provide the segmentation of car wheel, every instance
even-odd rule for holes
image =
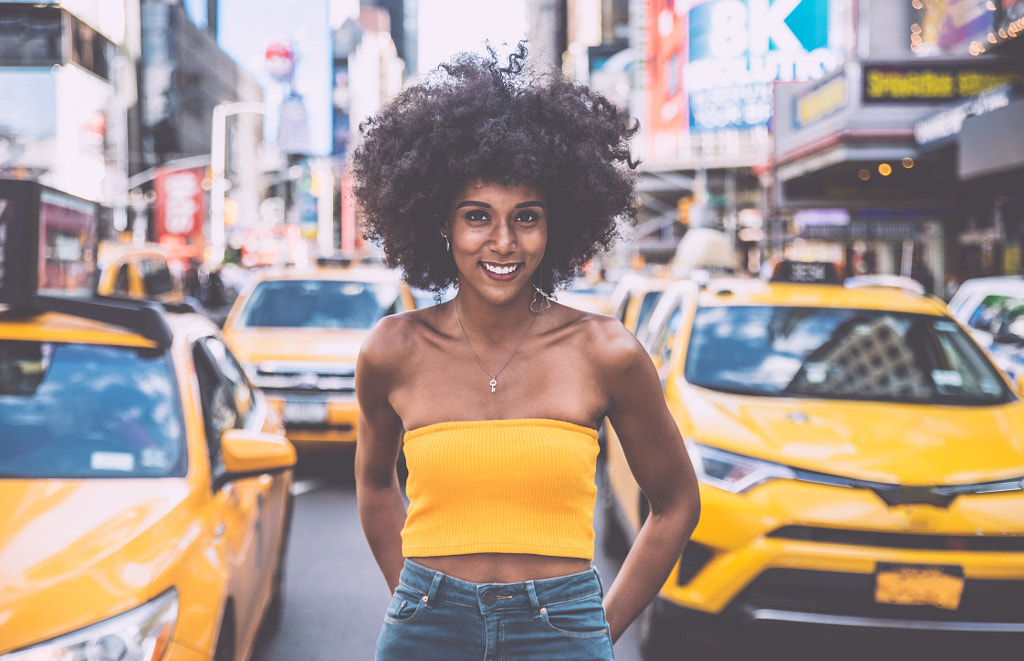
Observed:
[[[275,573],[271,600],[264,615],[260,633],[264,636],[269,636],[275,634],[281,629],[284,619],[284,605],[285,575],[283,557]]]
[[[671,621],[660,614],[657,597],[640,615],[636,624],[639,628],[638,634],[641,653],[645,661],[676,661],[681,658],[690,661],[709,661],[715,657],[707,640],[691,634],[677,622]]]
[[[213,661],[235,661],[233,617],[229,611],[225,616],[225,620],[218,635]]]

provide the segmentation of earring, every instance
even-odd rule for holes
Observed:
[[[445,243],[446,251],[450,253],[451,251],[451,247],[450,240],[448,236],[442,232],[441,235]]]
[[[546,309],[551,307],[552,303],[555,299],[547,294],[536,285],[534,285],[535,294],[530,304],[530,309],[533,313],[537,314]]]

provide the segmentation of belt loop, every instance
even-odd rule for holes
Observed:
[[[435,570],[433,579],[427,595],[427,608],[433,609],[439,587],[443,578],[444,574]]]
[[[527,592],[530,600],[531,605],[536,613],[539,613],[542,608],[537,595],[533,579],[525,582]]]

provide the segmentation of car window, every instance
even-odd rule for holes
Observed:
[[[955,322],[942,317],[884,311],[797,307],[737,306],[701,308],[696,314],[687,354],[684,378],[692,384],[720,390],[768,396],[809,396],[834,399],[855,399],[960,404],[992,404],[1010,400],[1011,394],[994,366]]]
[[[337,328],[370,329],[381,318],[400,308],[400,291],[397,285],[382,283],[371,283],[325,280],[275,280],[260,283],[254,290],[240,316],[240,325],[252,327],[315,328]]]
[[[220,372],[214,359],[201,341],[193,343],[192,355],[200,391],[200,397],[205,430],[211,464],[215,471],[222,468],[220,445],[220,438],[225,431],[241,426],[235,402],[226,380]]]
[[[130,279],[129,266],[126,264],[122,264],[119,268],[117,272],[113,288],[113,293],[116,295],[122,295],[126,296],[130,294]]]
[[[0,475],[5,477],[50,478],[176,477],[185,475],[185,449],[183,419],[172,365],[166,353],[130,348],[87,344],[0,340]]]
[[[629,308],[630,302],[632,299],[632,293],[628,292],[627,291],[618,307],[614,310],[614,314],[621,322],[625,323],[626,315]]]
[[[662,291],[648,291],[643,296],[638,314],[635,331],[638,331],[643,328],[663,293]]]
[[[679,305],[674,308],[667,321],[659,330],[658,334],[653,340],[650,351],[653,360],[662,378],[663,385],[667,376],[669,359],[676,335],[682,323],[684,313],[681,300]]]
[[[969,327],[988,332],[995,332],[1000,324],[1005,322],[1011,311],[1024,308],[1024,299],[1012,296],[1002,295],[990,295],[985,297],[979,305],[972,313],[968,321]]]
[[[144,284],[145,289],[147,296],[156,296],[172,292],[174,289],[174,282],[168,266],[165,261],[158,259],[144,259],[139,262],[139,268]]]
[[[248,422],[256,397],[254,392],[240,365],[222,341],[214,337],[206,337],[201,340],[220,373],[223,375],[233,400],[234,408],[239,417],[238,426],[245,426]]]

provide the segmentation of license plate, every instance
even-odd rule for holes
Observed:
[[[964,586],[963,568],[955,566],[923,565],[914,565],[890,563],[878,563],[876,574],[875,600],[879,603],[903,605],[927,605],[949,610],[956,610],[959,606]]]
[[[284,402],[283,415],[286,423],[322,423],[326,421],[327,417],[327,408],[326,403],[320,402]]]

